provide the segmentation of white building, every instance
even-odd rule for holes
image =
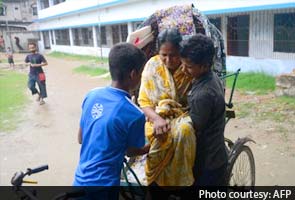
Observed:
[[[259,71],[267,69],[267,73],[276,74],[283,72],[288,72],[295,68],[295,0],[289,0],[199,0],[195,1],[187,0],[38,0],[38,20],[36,20],[38,30],[42,32],[41,37],[45,48],[57,51],[79,54],[102,56],[106,57],[111,46],[118,42],[125,41],[128,33],[134,31],[139,24],[156,10],[169,7],[175,5],[192,4],[209,17],[212,21],[221,31],[224,37],[226,50],[228,56],[227,63],[229,70],[233,70],[240,67],[245,71],[254,69]]]
[[[2,35],[5,41],[5,46],[10,47],[16,51],[20,51],[16,44],[15,36],[19,38],[19,46],[26,47],[28,42],[33,41],[39,40],[38,33],[32,32],[27,31],[33,22],[33,20],[37,19],[37,5],[36,0],[0,0],[0,35]]]

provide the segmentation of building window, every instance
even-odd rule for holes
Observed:
[[[127,38],[128,34],[128,29],[127,24],[123,24],[119,25],[114,25],[111,27],[112,33],[113,44],[115,44],[121,42],[125,42]]]
[[[50,33],[51,37],[51,42],[54,46],[55,43],[54,40],[54,33],[51,29]]]
[[[73,33],[74,45],[79,46],[92,46],[94,45],[93,40],[93,36],[92,27],[88,27],[86,28],[76,28],[72,29]]]
[[[239,56],[248,56],[249,50],[249,15],[240,15],[242,16],[228,17],[227,32],[227,51],[228,55]]]
[[[98,46],[107,45],[107,37],[106,30],[106,26],[97,26],[96,28],[96,32],[98,36],[97,37],[97,44]]]
[[[66,1],[67,0],[53,0],[53,3],[54,5],[59,4]]]
[[[49,0],[40,0],[40,7],[41,9],[45,9],[49,7]]]
[[[295,13],[286,13],[282,14],[275,14],[274,17],[274,52],[279,52],[294,53],[295,51]]]
[[[128,36],[128,28],[127,24],[124,24],[120,25],[121,40],[123,42],[125,42]]]
[[[94,45],[93,40],[93,32],[92,27],[87,27],[89,28],[82,28],[81,31],[83,40],[83,44],[86,46],[92,46]]]
[[[45,49],[50,49],[50,42],[49,31],[44,31],[42,32],[43,36],[43,42]]]
[[[37,16],[38,15],[37,6],[36,4],[33,4],[31,5],[32,11],[33,16]]]
[[[112,38],[113,44],[116,44],[120,42],[120,38],[119,27],[118,25],[113,25],[115,26],[111,26],[112,34]]]
[[[65,30],[55,30],[55,38],[56,42],[54,42],[58,45],[70,45],[69,30],[67,29],[63,29]]]
[[[80,46],[79,31],[79,29],[72,29],[73,39],[74,45],[79,46]]]
[[[138,29],[142,22],[133,22],[132,26],[134,27],[132,27],[133,31],[134,31]]]
[[[6,14],[6,8],[7,10],[6,6],[2,5],[0,5],[0,16],[5,16]]]
[[[212,23],[220,32],[221,30],[221,17],[216,17],[218,18],[209,18],[210,23]]]

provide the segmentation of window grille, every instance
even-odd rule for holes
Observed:
[[[2,5],[0,5],[0,16],[5,16],[6,14],[6,8],[7,10],[6,6]]]
[[[33,4],[31,5],[32,11],[33,16],[37,16],[38,15],[37,6],[36,4]]]
[[[96,29],[97,38],[97,42],[98,46],[103,46],[107,45],[107,37],[106,30],[106,26],[97,26]]]
[[[284,13],[282,14],[275,14],[274,17],[274,42],[273,40],[274,46],[274,52],[279,52],[294,53],[295,51],[295,13]]]
[[[112,34],[113,44],[115,44],[121,42],[125,42],[127,38],[128,34],[128,28],[127,24],[122,24],[118,25],[115,25],[111,26]]]
[[[227,32],[227,51],[228,55],[239,56],[248,56],[249,50],[249,15],[242,15],[240,16],[228,17]]]
[[[49,7],[49,0],[40,0],[40,5],[41,9],[44,9]]]
[[[50,31],[51,36],[51,40],[52,44],[55,44],[54,37],[53,33],[54,35],[53,30]]]
[[[56,44],[59,45],[70,45],[69,31],[68,29],[65,29],[61,30],[55,30],[55,34]]]
[[[66,1],[67,0],[53,0],[53,4],[55,5]]]
[[[72,29],[73,33],[73,35],[74,45],[79,46],[94,46],[93,38],[93,34],[92,27],[88,27],[86,28],[76,28]]]

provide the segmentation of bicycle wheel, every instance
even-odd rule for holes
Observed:
[[[244,146],[242,146],[236,150],[236,152],[232,154],[233,158],[230,158],[231,162],[230,164],[229,162],[228,173],[228,185],[231,186],[254,186],[255,184],[255,163],[253,154],[251,150],[248,146],[242,145]]]

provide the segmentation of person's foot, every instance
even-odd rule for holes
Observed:
[[[40,94],[37,94],[36,102],[37,101],[38,103],[41,99],[41,98]]]
[[[40,98],[40,105],[41,105],[45,104],[45,100],[44,102],[43,98]]]

